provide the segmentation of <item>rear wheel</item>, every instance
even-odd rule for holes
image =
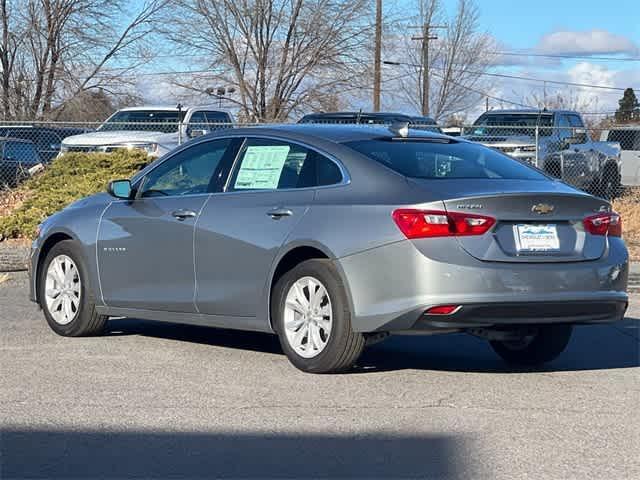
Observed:
[[[90,336],[102,333],[107,317],[96,313],[95,304],[90,293],[86,268],[73,241],[65,240],[54,245],[48,253],[40,271],[38,298],[48,324],[58,334],[64,336]]]
[[[365,344],[364,335],[352,331],[351,316],[345,289],[335,268],[329,260],[314,259],[303,262],[284,275],[276,284],[272,298],[272,314],[281,345],[289,360],[300,370],[313,373],[334,373],[349,370],[355,363],[361,354]]]
[[[538,326],[533,329],[531,335],[527,335],[517,340],[501,341],[491,341],[490,343],[495,352],[509,364],[528,366],[533,366],[542,364],[553,360],[559,356],[565,349],[570,339],[572,332],[572,325],[548,325]]]

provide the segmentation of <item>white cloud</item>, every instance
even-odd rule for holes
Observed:
[[[541,38],[536,48],[537,52],[546,54],[585,55],[612,54],[635,54],[639,51],[639,47],[631,40],[626,37],[603,30],[594,29],[589,31],[558,31],[548,34]]]

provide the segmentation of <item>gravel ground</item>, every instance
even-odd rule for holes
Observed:
[[[367,350],[356,373],[319,377],[298,372],[286,361],[274,336],[129,320],[110,320],[107,337],[64,339],[50,331],[37,307],[26,300],[26,275],[12,273],[9,280],[0,283],[0,364],[1,478],[203,478],[220,477],[251,478],[351,477],[368,478],[473,478],[640,479],[640,329],[640,296],[633,296],[627,319],[617,325],[578,327],[566,353],[543,370],[509,371],[482,340],[462,335],[438,337],[394,337]]]

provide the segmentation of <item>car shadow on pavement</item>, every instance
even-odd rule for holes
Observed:
[[[640,367],[640,319],[628,318],[621,322],[603,325],[577,326],[566,350],[554,361],[537,368],[517,368],[506,365],[493,351],[487,341],[464,334],[424,336],[393,336],[380,343],[367,348],[352,373],[358,374],[409,369],[420,370],[501,373],[511,373],[590,370]],[[109,320],[108,335],[139,335],[267,353],[283,354],[276,335],[253,332],[226,330],[204,327],[174,324],[132,319]]]
[[[2,442],[2,456],[0,463],[3,478],[45,478],[49,479],[94,478],[396,478],[465,478],[466,442],[463,438],[443,435],[408,435],[388,433],[360,433],[353,435],[241,432],[158,432],[136,431],[118,432],[96,431],[34,430],[10,428],[0,431]]]

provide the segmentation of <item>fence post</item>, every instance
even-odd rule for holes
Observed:
[[[535,166],[540,169],[539,160],[539,127],[540,126],[536,125],[535,130]]]

